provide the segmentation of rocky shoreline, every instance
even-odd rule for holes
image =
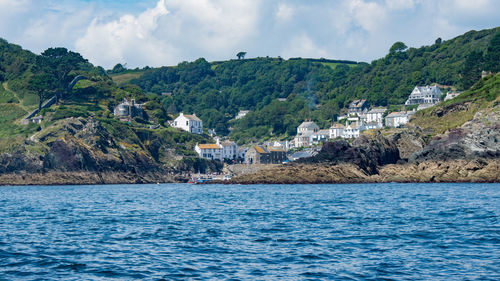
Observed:
[[[102,173],[94,172],[58,172],[50,171],[52,172],[30,173],[16,173],[0,174],[0,185],[74,185],[87,185],[110,184],[127,184],[170,183],[175,183],[186,182],[187,178],[179,175],[177,176],[159,172],[145,173],[139,174],[131,172],[106,172]]]
[[[500,159],[491,160],[475,159],[473,160],[437,161],[427,161],[419,163],[403,164],[391,164],[379,167],[378,172],[371,175],[357,166],[352,164],[340,164],[336,165],[318,164],[300,164],[284,165],[260,171],[257,173],[238,176],[229,181],[219,182],[226,184],[316,184],[339,183],[386,183],[390,182],[409,183],[420,183],[437,182],[446,183],[475,182],[496,183],[500,182]]]

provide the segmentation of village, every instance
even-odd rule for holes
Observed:
[[[332,123],[330,127],[321,129],[316,123],[310,120],[305,120],[297,128],[297,133],[293,139],[281,141],[270,141],[258,144],[251,144],[240,146],[231,140],[223,140],[215,134],[214,130],[207,130],[214,139],[214,143],[196,144],[194,149],[200,158],[211,160],[217,160],[230,164],[282,164],[302,158],[313,156],[319,152],[322,143],[334,139],[354,139],[359,137],[363,131],[387,128],[399,128],[408,123],[414,114],[419,110],[431,107],[439,103],[443,94],[438,86],[416,86],[411,93],[400,111],[389,112],[387,107],[373,107],[364,99],[358,99],[351,102],[345,115],[338,116],[336,122]],[[195,134],[203,134],[203,121],[195,114],[189,115],[181,112],[178,117],[168,123],[173,127]],[[135,116],[143,116],[142,105],[132,100],[123,102],[116,107],[114,113],[120,120],[126,121]],[[453,92],[448,92],[443,100],[452,99],[461,93]],[[240,112],[234,119],[241,119],[250,111],[246,110]]]

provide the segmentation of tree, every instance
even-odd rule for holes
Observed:
[[[485,57],[485,70],[491,71],[494,73],[500,71],[500,32],[497,32],[490,42]]]
[[[115,65],[111,71],[113,73],[119,73],[123,72],[127,70],[126,65],[126,64],[123,65],[119,63]]]
[[[239,60],[244,59],[244,58],[246,54],[246,52],[241,52],[237,53],[237,56]]]
[[[440,37],[436,39],[435,42],[436,45],[440,45],[442,43],[442,39]]]
[[[462,86],[464,90],[468,89],[481,78],[481,72],[483,68],[484,64],[484,59],[482,53],[477,51],[473,51],[467,55],[461,74],[462,74]]]
[[[52,75],[45,73],[40,73],[42,74],[37,74],[31,77],[28,87],[30,90],[34,91],[38,94],[39,98],[39,110],[41,110],[41,107],[43,102],[47,97],[49,93],[54,93],[56,92],[55,88],[57,87],[57,82]]]
[[[398,41],[399,42],[394,43],[391,47],[389,51],[390,54],[392,54],[400,52],[404,52],[408,47],[402,42]]]
[[[88,61],[82,57],[79,53],[69,51],[65,48],[49,48],[42,53],[41,56],[37,57],[37,64],[41,67],[40,72],[41,73],[45,72],[51,74],[57,81],[57,87],[61,90],[66,89],[67,85],[74,77],[70,77],[70,71],[78,69],[83,64],[88,64]]]

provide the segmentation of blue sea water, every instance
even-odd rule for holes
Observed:
[[[206,280],[462,280],[500,280],[500,184],[358,184],[336,185],[206,185],[166,184],[160,185],[57,186],[0,187],[0,280]]]

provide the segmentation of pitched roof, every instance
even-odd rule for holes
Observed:
[[[388,108],[380,107],[378,108],[374,108],[367,112],[369,113],[366,114],[375,113],[383,113],[388,110],[386,109]]]
[[[265,154],[269,153],[267,150],[260,146],[255,146],[255,150],[259,153],[261,154]]]
[[[389,118],[400,117],[408,115],[407,112],[401,111],[399,112],[393,112],[387,115],[386,118]]]
[[[315,135],[329,135],[329,130],[325,129],[324,130],[320,130],[317,132],[313,134]]]
[[[331,129],[337,129],[344,128],[344,125],[343,125],[339,123],[335,123],[337,124],[333,124],[330,128]]]
[[[285,151],[280,147],[277,147],[269,146],[267,148],[268,151],[283,152]]]
[[[235,142],[227,140],[220,143],[222,144],[220,145],[225,146],[231,146],[235,144]]]
[[[355,100],[350,103],[349,107],[361,107],[365,104],[366,100],[364,99],[360,99],[362,100]]]
[[[200,144],[198,145],[200,149],[220,149],[221,147],[219,145],[215,144]]]
[[[318,127],[314,122],[310,121],[306,121],[301,124],[300,124],[298,128],[318,128]]]
[[[200,121],[201,123],[201,119],[200,119],[195,115],[184,115],[185,118],[193,121]]]

